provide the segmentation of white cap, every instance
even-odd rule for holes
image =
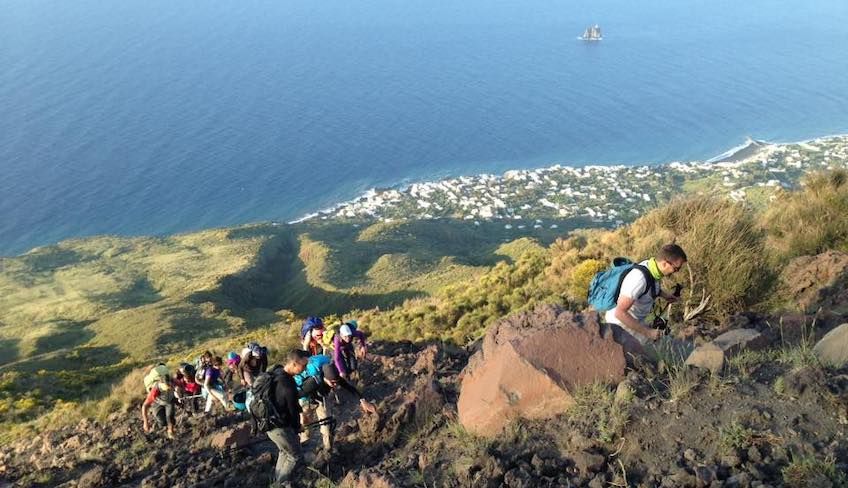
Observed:
[[[341,336],[352,336],[352,332],[350,327],[349,326],[345,324],[340,327],[339,332]]]

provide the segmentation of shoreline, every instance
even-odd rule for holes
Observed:
[[[555,163],[539,166],[510,168],[498,174],[486,173],[463,174],[446,177],[441,179],[406,181],[385,187],[372,187],[355,197],[318,210],[312,211],[297,218],[286,222],[290,226],[318,218],[325,218],[346,207],[368,199],[381,192],[394,191],[401,193],[407,192],[416,185],[425,185],[465,178],[480,178],[493,177],[497,179],[504,179],[510,172],[523,171],[542,171],[563,168],[573,169],[590,168],[636,168],[649,167],[653,168],[666,167],[672,168],[677,165],[706,165],[736,163],[744,161],[764,150],[777,147],[807,144],[848,137],[848,133],[837,133],[796,141],[774,141],[762,140],[747,136],[745,142],[708,159],[683,161],[679,160],[658,163],[654,162],[644,162],[630,165],[619,163],[589,163],[579,166],[563,163]]]

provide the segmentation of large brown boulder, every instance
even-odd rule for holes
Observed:
[[[616,383],[624,377],[625,357],[622,347],[614,341],[612,332],[600,324],[596,313],[575,314],[554,306],[548,305],[500,320],[491,326],[483,341],[482,349],[472,356],[463,373],[458,409],[460,422],[469,432],[485,436],[496,436],[510,420],[518,418],[535,419],[549,418],[566,411],[574,402],[573,393],[578,386],[598,381]]]

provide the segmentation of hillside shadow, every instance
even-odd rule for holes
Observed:
[[[40,337],[36,340],[35,345],[34,355],[49,353],[60,349],[76,347],[89,341],[95,336],[94,332],[85,327],[94,322],[94,320],[82,321],[68,321],[58,320],[52,322],[58,330],[50,335]]]
[[[327,280],[341,289],[359,286],[368,280],[368,273],[382,256],[398,254],[406,256],[424,268],[436,269],[445,258],[449,258],[458,265],[477,267],[491,267],[501,261],[512,261],[511,257],[498,254],[498,248],[503,244],[522,238],[532,238],[545,247],[572,229],[594,226],[585,219],[565,219],[548,221],[548,227],[533,228],[533,224],[515,224],[505,221],[479,222],[475,224],[466,220],[449,219],[419,220],[389,223],[373,223],[356,227],[350,223],[304,223],[294,227],[300,232],[328,247],[333,261]],[[550,224],[556,224],[555,228],[550,228]],[[526,229],[517,229],[521,225]]]
[[[156,348],[159,353],[169,353],[181,351],[186,346],[190,347],[205,340],[226,335],[234,330],[231,325],[226,319],[204,316],[200,310],[194,307],[172,309],[169,313],[169,318],[172,325],[172,330],[161,334],[156,340]]]
[[[501,245],[522,237],[531,237],[546,246],[572,229],[589,227],[586,221],[575,219],[548,221],[558,225],[553,229],[537,229],[533,235],[516,234],[505,227],[504,222],[482,222],[478,225],[454,219],[442,219],[432,221],[413,221],[390,224],[358,225],[346,222],[310,222],[292,225],[265,224],[234,229],[227,236],[232,239],[266,237],[252,266],[239,272],[222,278],[217,289],[193,293],[188,299],[193,303],[212,302],[217,308],[230,310],[234,315],[247,318],[253,309],[290,310],[298,315],[345,313],[351,309],[392,308],[410,299],[423,297],[427,294],[418,290],[398,289],[383,293],[361,293],[348,290],[367,282],[369,270],[385,255],[403,254],[434,268],[447,257],[460,266],[494,266],[498,261],[512,260],[509,256],[495,254]],[[300,259],[301,249],[300,237],[304,234],[330,248],[330,287],[340,291],[315,286],[307,280],[306,264]],[[260,320],[247,320],[249,327],[265,325],[271,322]],[[274,315],[266,314],[268,321],[274,320]],[[399,279],[398,288],[404,285]]]
[[[19,347],[20,339],[0,339],[0,366],[16,361],[19,357]]]
[[[20,362],[14,366],[15,370],[34,373],[42,370],[51,371],[74,372],[87,371],[95,368],[112,366],[121,362],[127,355],[122,352],[115,346],[85,346],[66,351],[57,351],[53,353],[46,353],[39,357],[35,357]]]
[[[76,264],[94,259],[96,259],[92,256],[87,256],[74,250],[62,248],[57,246],[48,246],[20,256],[21,261],[34,272],[38,273],[56,269],[65,266]]]
[[[91,295],[89,299],[100,303],[114,310],[133,308],[158,302],[163,298],[146,277],[139,277],[128,287],[115,292]]]
[[[286,232],[276,231],[261,247],[254,265],[238,273],[224,277],[216,290],[193,293],[188,299],[193,303],[211,302],[223,309],[228,309],[240,317],[247,317],[255,309],[281,310],[288,309],[299,315],[340,313],[355,308],[367,308],[392,306],[410,298],[419,297],[420,293],[408,291],[400,291],[383,294],[364,294],[328,291],[308,284],[304,265],[299,258],[299,242],[289,226]],[[276,317],[265,313],[266,321],[253,319],[249,321],[251,327],[267,325]]]

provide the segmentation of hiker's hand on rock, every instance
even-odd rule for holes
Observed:
[[[662,331],[658,329],[653,329],[648,333],[648,338],[653,341],[654,341],[658,340],[661,336],[662,335]]]
[[[366,399],[362,399],[361,398],[360,403],[361,408],[364,412],[372,414],[376,414],[377,412],[376,406],[372,403],[365,400]]]

